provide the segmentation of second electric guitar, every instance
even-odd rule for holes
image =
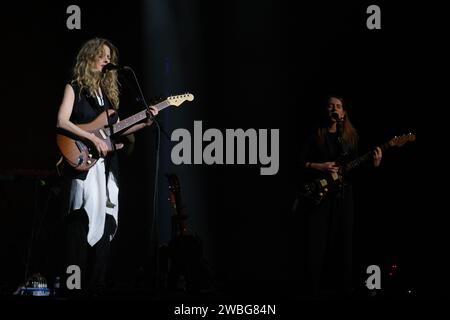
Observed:
[[[299,192],[299,197],[311,200],[314,204],[319,205],[329,193],[338,189],[343,180],[343,176],[354,168],[365,162],[373,158],[373,152],[368,152],[362,156],[341,166],[338,173],[328,173],[321,175],[323,176],[314,180],[314,181],[303,184]],[[400,147],[409,141],[413,141],[417,138],[414,134],[410,133],[397,137],[393,138],[381,146],[380,147],[383,152],[387,149],[395,146]]]

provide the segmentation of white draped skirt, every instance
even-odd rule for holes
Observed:
[[[96,163],[89,171],[85,180],[73,179],[72,182],[70,196],[70,211],[84,208],[87,214],[89,223],[87,240],[90,245],[94,246],[96,242],[100,240],[103,235],[106,217],[107,213],[114,217],[116,224],[116,231],[118,224],[118,195],[119,191],[118,186],[113,174],[109,172],[108,182],[106,182],[105,166],[104,159],[100,158]],[[115,233],[115,230],[110,239],[111,241]]]

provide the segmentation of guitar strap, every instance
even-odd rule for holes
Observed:
[[[117,112],[113,105],[112,105],[111,101],[104,91],[103,93],[102,91],[104,97],[103,102],[103,106],[101,106],[104,110],[106,114],[109,131],[110,133],[110,138],[112,135],[114,122],[113,124],[113,119],[109,114],[108,112],[111,106],[116,112]],[[105,174],[106,178],[105,180],[106,184],[107,206],[107,207],[112,208],[115,206],[110,200],[109,191],[108,186],[109,174],[111,171],[111,159],[105,159]],[[111,145],[113,149],[113,152],[116,152],[116,146],[112,138],[111,139]]]
[[[113,125],[114,125],[112,117],[111,116],[110,117],[108,112],[109,108],[105,108],[106,114],[107,119],[108,127],[110,130],[110,136],[112,136],[113,130]],[[109,98],[105,95],[105,96],[108,101],[108,105],[111,106],[114,111],[117,112],[117,111],[111,103]],[[115,143],[111,140],[112,147],[114,152],[116,151],[116,147]],[[105,103],[104,105],[106,105]]]

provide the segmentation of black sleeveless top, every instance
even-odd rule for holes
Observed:
[[[110,109],[114,109],[113,106],[108,98],[105,94],[103,95],[104,103],[102,107],[98,102],[97,97],[89,95],[91,94],[85,90],[81,92],[78,84],[74,82],[70,83],[70,84],[74,91],[75,99],[72,112],[69,120],[75,124],[84,124],[92,121],[105,110]],[[117,152],[111,152],[105,159],[106,177],[108,177],[110,170],[114,175],[118,182],[118,161]],[[84,172],[77,171],[70,166],[65,166],[65,171],[64,173],[68,178],[85,180],[87,176],[88,171]],[[110,126],[118,121],[118,115],[116,111],[111,117],[108,117],[108,122]]]

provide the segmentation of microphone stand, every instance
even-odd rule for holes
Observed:
[[[121,68],[121,69],[129,71],[132,73],[134,80],[135,83],[138,88],[139,92],[139,96],[136,97],[136,101],[139,102],[143,103],[145,108],[149,110],[149,106],[147,103],[143,94],[136,75],[134,71],[131,67],[125,66]],[[150,111],[149,113],[148,111],[148,116],[149,116],[151,120],[155,122],[158,128],[166,137],[169,141],[171,140],[170,136],[168,134],[157,120]]]
[[[340,118],[336,119],[336,129],[338,145],[338,159],[340,159],[341,163],[344,164],[344,167],[341,166],[339,170],[340,170],[339,175],[340,175],[339,179],[340,179],[339,187],[341,195],[341,205],[343,212],[345,209],[345,160],[347,156],[347,153],[344,147],[343,135],[344,119],[338,119]]]
[[[344,151],[343,140],[343,122],[344,120],[339,119],[337,120],[336,121],[336,129],[338,145],[338,150],[339,158],[341,158],[341,159],[346,155]]]
[[[161,130],[165,135],[170,140],[169,136],[161,127],[159,123],[150,111],[149,107],[143,94],[138,80],[134,71],[131,67],[125,66],[121,69],[130,71],[133,74],[134,80],[138,88],[140,97],[137,97],[137,101],[142,101],[145,105],[145,107],[148,111],[148,115],[150,118],[156,125],[158,129],[157,132],[156,161],[155,159],[155,174],[153,200],[153,214],[150,232],[150,248],[152,248],[152,237],[154,236],[156,243],[156,247],[155,258],[156,262],[155,271],[155,291],[158,299],[160,294],[159,281],[159,262],[159,244],[157,228],[155,221],[157,218],[157,213],[158,207],[157,203],[158,195],[158,189],[159,167],[159,158]]]

